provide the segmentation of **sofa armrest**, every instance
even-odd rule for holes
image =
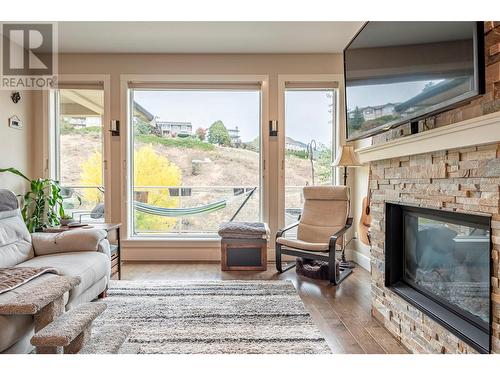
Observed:
[[[106,238],[107,234],[104,230],[94,229],[74,229],[58,233],[32,233],[32,244],[36,256],[68,252],[89,251],[100,251],[99,247],[101,242]]]
[[[111,256],[110,242],[106,239],[104,239],[99,242],[97,251],[102,253],[106,255],[110,260]]]

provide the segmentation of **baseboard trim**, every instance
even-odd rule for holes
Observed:
[[[146,247],[124,246],[122,250],[122,261],[141,262],[157,261],[174,262],[220,262],[220,247],[168,247],[162,246],[154,247],[150,245]],[[370,258],[358,251],[349,247],[346,251],[346,259],[353,261],[366,270],[370,272]],[[275,248],[268,248],[267,256],[270,263],[274,262],[275,256]],[[282,261],[293,261],[296,257],[285,256]]]
[[[146,247],[142,248],[130,247],[124,247],[122,250],[122,259],[125,261],[220,261],[220,248],[202,247],[192,247],[188,248],[178,247]]]
[[[354,249],[346,249],[346,258],[351,261],[353,261],[363,268],[369,272],[371,271],[371,268],[370,257],[369,257]]]
[[[221,255],[220,247],[150,247],[127,247],[122,248],[122,260],[127,261],[139,261],[143,262],[154,261],[167,261],[190,262],[219,262]],[[268,248],[268,259],[274,260],[275,252],[273,248]]]

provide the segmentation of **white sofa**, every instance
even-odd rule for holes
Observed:
[[[78,276],[82,282],[65,295],[66,309],[68,310],[81,303],[91,301],[95,299],[106,290],[110,277],[110,251],[105,231],[90,229],[76,229],[61,233],[29,233],[22,219],[16,196],[8,190],[0,189],[0,268],[11,267],[44,267],[48,266],[56,268],[62,276]],[[33,317],[28,315],[16,316],[0,315],[0,353],[25,353],[33,350],[29,342],[33,332]],[[18,293],[22,292],[23,285],[6,293],[0,294],[0,303],[6,298],[8,293]],[[52,274],[45,274],[29,282],[34,283],[56,276]]]

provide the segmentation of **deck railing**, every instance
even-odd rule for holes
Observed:
[[[225,200],[227,205],[220,210],[204,214],[203,213],[190,216],[172,217],[163,217],[142,213],[134,209],[132,221],[135,235],[180,235],[200,233],[216,233],[220,223],[231,219],[245,200],[245,193],[256,187],[246,184],[242,185],[192,186],[157,186],[132,186],[133,200],[158,207],[177,208],[188,208],[202,206],[216,201]],[[63,190],[65,212],[75,219],[84,222],[95,222],[104,221],[104,186],[64,185]],[[285,186],[285,224],[295,222],[302,211],[303,201],[302,186]],[[234,220],[245,221],[256,221],[261,220],[260,189],[258,187],[238,213]],[[97,215],[101,212],[102,216]]]

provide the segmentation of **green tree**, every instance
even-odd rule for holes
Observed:
[[[200,141],[204,141],[206,138],[206,129],[199,127],[196,131],[196,135]]]
[[[213,144],[224,145],[230,145],[231,139],[229,134],[226,128],[221,120],[218,120],[211,125],[208,131],[208,141]]]
[[[326,147],[322,147],[319,151],[317,161],[318,161],[317,168],[317,172],[319,179],[319,184],[327,184],[332,183],[332,169],[331,165],[332,161],[332,153],[330,148]]]
[[[260,148],[260,138],[258,135],[257,137],[252,140],[252,141],[247,143],[245,148],[251,151],[255,151],[258,152]]]
[[[144,135],[153,134],[154,132],[153,125],[152,127],[151,123],[147,122],[140,118],[140,117],[136,116],[135,118],[134,116],[134,126],[135,134],[138,135],[136,134]]]
[[[359,108],[357,105],[353,112],[352,118],[350,118],[349,123],[349,127],[356,130],[361,128],[362,125],[365,121],[363,113]]]
[[[61,135],[72,134],[75,132],[75,127],[72,125],[65,119],[61,117],[59,123],[59,130]]]

